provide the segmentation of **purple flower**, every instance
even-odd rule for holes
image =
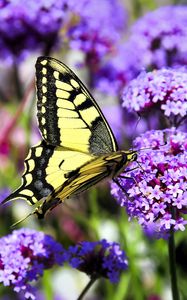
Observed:
[[[63,253],[64,251],[61,245],[55,241],[52,237],[41,232],[39,232],[25,228],[26,229],[14,230],[11,234],[4,237],[0,238],[0,282],[2,282],[4,286],[11,286],[18,293],[24,293],[25,299],[36,299],[33,293],[34,289],[31,287],[30,282],[34,280],[35,281],[42,275],[44,270],[50,268],[55,264],[63,265]]]
[[[68,4],[71,11],[75,14],[74,19],[74,25],[73,22],[69,29],[70,46],[74,49],[79,49],[87,54],[87,63],[95,67],[94,64],[98,62],[106,54],[112,52],[120,37],[122,31],[126,25],[126,13],[121,3],[117,0],[104,0],[100,1],[98,6],[98,1],[94,0],[89,1],[85,0],[79,1],[71,0]]]
[[[119,44],[115,52],[112,57],[103,64],[100,67],[94,75],[94,86],[103,92],[110,95],[118,95],[120,94],[123,87],[132,79],[138,74],[136,67],[136,63],[133,67],[135,54],[135,49],[131,49],[124,44]],[[129,65],[131,65],[130,69]]]
[[[34,50],[41,50],[46,54],[58,41],[58,33],[63,24],[66,0],[55,1],[53,0],[44,1],[46,0],[36,1],[35,0],[27,1],[19,0],[11,1],[2,0],[0,4],[0,59],[4,59],[11,62],[24,57],[28,52],[32,52]]]
[[[0,204],[10,193],[10,189],[8,188],[1,188],[0,191]]]
[[[95,78],[95,85],[106,93],[112,93],[119,95],[122,87],[123,87],[133,78],[134,78],[143,70],[149,71],[155,69],[159,69],[163,67],[181,67],[187,64],[187,33],[186,29],[187,25],[187,6],[180,5],[176,6],[163,6],[154,11],[146,13],[145,15],[137,20],[131,28],[128,40],[124,44],[120,45],[118,50],[115,56],[104,64],[98,71]]]
[[[123,250],[121,250],[119,244],[114,242],[112,243],[105,240],[100,240],[102,241],[92,242],[84,241],[74,246],[69,247],[67,251],[67,255],[66,259],[69,264],[74,268],[76,268],[81,271],[92,277],[104,277],[109,279],[113,283],[118,282],[119,278],[120,272],[127,269],[128,265],[127,259],[125,254]]]
[[[187,7],[182,5],[174,6],[165,6],[161,7],[154,11],[148,13],[135,22],[132,28],[130,38],[128,42],[130,48],[135,47],[136,51],[136,55],[135,57],[139,71],[142,67],[148,69],[158,69],[164,66],[170,67],[173,66],[182,66],[187,64],[187,33],[186,29],[187,23]]]
[[[187,134],[179,131],[173,128],[161,131],[149,131],[134,140],[135,149],[139,150],[138,161],[141,168],[137,166],[135,161],[130,168],[137,167],[136,169],[128,171],[125,175],[130,177],[129,179],[119,178],[120,183],[120,187],[112,182],[112,193],[115,197],[120,205],[126,207],[127,212],[131,218],[135,217],[142,226],[145,231],[151,232],[158,237],[166,237],[171,228],[176,231],[185,229],[187,222],[184,217],[187,211],[187,138]],[[125,189],[127,196],[123,191]]]
[[[147,113],[153,111],[155,115],[155,109],[158,109],[163,112],[166,117],[170,120],[171,124],[175,125],[175,126],[179,125],[181,120],[187,115],[187,71],[180,69],[175,70],[169,69],[163,69],[147,73],[143,71],[138,77],[130,82],[124,89],[122,98],[123,100],[122,106],[126,108],[131,111],[142,112],[146,112],[146,119],[147,117]]]

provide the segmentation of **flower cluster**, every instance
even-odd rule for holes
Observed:
[[[42,275],[44,270],[50,268],[55,264],[62,265],[63,261],[63,250],[62,246],[58,243],[51,237],[41,232],[36,232],[35,230],[25,229],[18,230],[14,230],[10,235],[0,238],[0,281],[6,286],[12,286],[14,290],[19,293],[23,292],[26,299],[36,299],[33,293],[34,291],[29,282],[37,280]]]
[[[106,54],[112,51],[116,44],[119,39],[120,35],[126,24],[126,14],[123,6],[119,2],[118,0],[110,1],[106,0],[102,0],[98,6],[98,2],[94,0],[90,1],[85,0],[79,1],[72,0],[67,4],[69,4],[69,8],[75,15],[76,21],[70,27],[69,33],[70,43],[70,47],[81,50],[87,54],[87,63],[92,66],[96,63]]]
[[[69,263],[71,267],[76,268],[94,278],[104,277],[109,279],[112,283],[116,283],[119,279],[120,272],[127,269],[128,265],[127,259],[125,253],[120,248],[119,244],[114,242],[112,243],[104,240],[93,242],[84,241],[74,246],[71,246],[66,250],[50,236],[44,234],[44,233],[25,228],[18,230],[14,230],[10,235],[0,238],[0,282],[2,282],[4,286],[9,286],[13,287],[14,291],[21,295],[24,294],[25,299],[36,299],[35,294],[36,292],[30,283],[37,280],[41,276],[43,275],[44,270],[50,268],[55,264],[61,265],[65,262]]]
[[[160,131],[149,131],[136,139],[134,145],[139,152],[138,160],[141,168],[137,166],[136,162],[131,167],[137,167],[137,168],[124,174],[131,178],[125,179],[119,178],[120,182],[120,186],[113,183],[111,192],[116,198],[119,204],[126,207],[127,212],[131,218],[135,217],[145,230],[150,232],[157,237],[166,237],[172,227],[174,231],[184,230],[187,222],[184,218],[187,207],[187,134],[179,131],[173,128]],[[123,192],[125,189],[126,193]]]
[[[134,62],[135,52],[134,54],[135,49],[130,49],[123,44],[124,45],[118,45],[118,48],[116,50],[115,55],[110,58],[110,60],[109,60],[98,69],[94,77],[94,84],[98,89],[107,94],[112,95],[118,95],[120,94],[123,87],[132,79],[138,74],[136,67],[136,63],[134,66]],[[131,68],[129,68],[129,65],[131,65]]]
[[[138,77],[130,82],[124,89],[122,98],[123,100],[122,106],[129,110],[139,112],[150,112],[152,109],[157,108],[161,109],[166,117],[168,117],[173,125],[177,126],[180,122],[187,114],[187,73],[182,69],[178,69],[174,70],[170,69],[163,69],[155,71],[145,73],[147,72],[142,72]]]
[[[111,91],[115,94],[119,95],[122,87],[123,87],[133,78],[134,78],[144,69],[148,71],[155,69],[159,69],[163,67],[179,67],[187,65],[187,33],[186,29],[187,23],[187,6],[177,5],[179,6],[172,5],[174,6],[163,6],[154,11],[148,13],[135,22],[130,31],[129,39],[124,44],[120,45],[115,57],[105,63],[98,71],[97,77],[95,77],[95,85],[104,92],[111,93]]]
[[[128,266],[127,258],[123,250],[121,250],[119,244],[114,242],[112,243],[105,240],[100,240],[102,241],[92,242],[84,241],[74,246],[69,247],[66,254],[66,259],[71,266],[85,273],[93,278],[97,278],[102,277],[108,278],[112,283],[118,282],[120,273],[122,270],[126,270]]]
[[[10,1],[2,0],[0,3],[0,58],[11,62],[16,61],[26,56],[28,52],[33,51],[33,49],[42,51],[45,55],[60,42],[59,33],[63,27],[63,32],[70,41],[70,46],[74,49],[79,49],[88,54],[88,63],[94,62],[113,50],[114,46],[119,40],[122,31],[126,26],[126,13],[123,6],[116,0],[112,1],[104,0],[98,5],[98,2],[94,0],[90,1],[84,0],[80,1],[70,0],[64,0],[56,1],[52,0],[30,1]]]
[[[127,43],[129,43],[129,47],[135,47],[136,51],[136,56],[135,58],[137,61],[139,69],[143,67],[147,69],[158,69],[165,66],[169,67],[174,66],[179,66],[187,64],[187,33],[186,29],[187,23],[187,6],[178,5],[178,6],[173,5],[169,6],[163,6],[152,12],[147,13],[147,14],[136,21],[132,28],[130,39]]]
[[[52,0],[44,1],[46,0],[36,1],[35,0],[25,1],[21,0],[17,1],[8,1],[4,0],[0,2],[0,58],[12,62],[25,56],[28,51],[32,51],[37,49],[42,50],[46,53],[57,43],[58,39],[57,35],[59,30],[62,26],[66,2],[65,0],[56,1]]]

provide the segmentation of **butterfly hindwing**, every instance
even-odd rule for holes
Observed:
[[[112,152],[117,150],[117,144],[109,126],[97,104],[86,88],[80,80],[67,66],[53,58],[43,57],[39,57],[36,64],[37,101],[39,127],[45,141],[49,144],[56,146],[61,146],[80,151],[91,153],[95,155],[99,155]]]
[[[32,205],[44,197],[48,196],[49,194],[53,192],[53,187],[47,183],[46,178],[46,168],[48,164],[49,160],[53,153],[55,148],[54,146],[49,146],[43,141],[32,147],[31,148],[24,162],[24,171],[22,177],[22,182],[21,186],[2,202],[6,202],[13,199],[21,198],[26,200]]]
[[[130,156],[124,152],[119,151],[110,154],[100,156],[92,157],[92,159],[79,167],[73,171],[66,173],[66,179],[63,183],[56,187],[53,191],[45,200],[40,207],[36,212],[39,218],[44,216],[47,210],[51,209],[64,200],[72,195],[75,195],[85,190],[99,182],[108,177],[113,177],[114,173],[116,173],[118,169],[127,164],[130,160]]]
[[[94,158],[88,154],[81,153],[74,151],[66,150],[61,147],[56,147],[49,145],[48,146],[44,140],[38,144],[30,149],[29,153],[24,163],[25,167],[25,170],[22,176],[22,185],[12,194],[5,200],[16,198],[22,198],[28,201],[31,205],[39,201],[43,198],[44,199],[52,193],[68,179],[69,174],[75,170],[81,165],[90,160]]]

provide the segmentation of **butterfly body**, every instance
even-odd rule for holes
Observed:
[[[36,206],[35,212],[41,219],[45,213],[72,195],[77,194],[87,189],[98,182],[106,178],[113,178],[120,174],[129,163],[136,160],[137,155],[135,151],[130,151],[118,150],[117,143],[109,126],[97,104],[83,84],[78,78],[67,66],[55,59],[47,57],[41,57],[37,59],[36,68],[37,104],[38,113],[37,114],[40,131],[43,139],[38,144],[31,148],[25,162],[25,170],[22,176],[22,185],[14,192],[3,201],[5,202],[18,198],[23,198],[31,204]]]

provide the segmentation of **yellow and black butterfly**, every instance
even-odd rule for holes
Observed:
[[[38,121],[43,140],[31,148],[25,162],[25,170],[22,176],[22,185],[14,192],[3,201],[4,203],[17,198],[21,198],[27,201],[32,205],[36,205],[33,213],[38,215],[38,218],[42,218],[48,210],[50,210],[70,196],[83,191],[105,178],[114,178],[121,173],[128,164],[137,159],[137,155],[136,151],[118,151],[118,147],[114,136],[106,120],[95,101],[84,85],[76,75],[63,63],[53,58],[47,57],[38,57],[36,64],[36,74]]]

